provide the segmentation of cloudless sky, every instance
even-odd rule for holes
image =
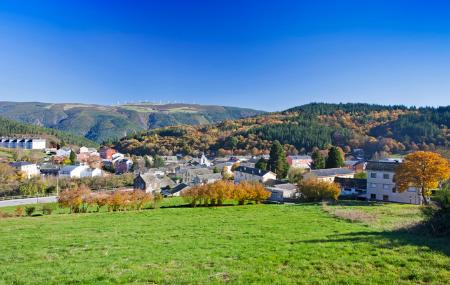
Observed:
[[[344,0],[328,1],[230,1],[169,1],[106,1],[84,0],[71,1],[23,0],[0,0],[0,101],[75,102],[109,104],[128,101],[177,102],[226,105],[248,107],[266,110],[280,110],[310,102],[364,102],[388,104],[424,105],[448,105],[450,101],[450,4],[446,1],[348,1]]]

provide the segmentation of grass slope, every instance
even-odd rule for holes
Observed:
[[[387,232],[363,223],[352,223],[336,218],[323,211],[321,205],[252,205],[246,206],[207,208],[169,208],[136,212],[98,213],[74,215],[57,215],[28,218],[0,219],[0,284],[146,284],[219,284],[228,282],[234,284],[422,284],[428,283],[442,284],[450,280],[450,244],[446,241],[417,236],[400,232]]]

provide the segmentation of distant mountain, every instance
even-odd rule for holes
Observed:
[[[114,143],[113,146],[123,152],[139,155],[146,154],[170,154],[183,153],[197,155],[202,152],[213,154],[257,154],[268,153],[273,140],[278,140],[284,145],[288,153],[310,153],[314,148],[325,149],[332,145],[340,146],[346,153],[350,153],[353,149],[360,148],[364,149],[367,157],[389,154],[399,154],[419,149],[428,150],[436,150],[449,154],[450,124],[450,106],[434,108],[420,108],[401,106],[387,106],[355,103],[339,104],[312,103],[289,109],[283,112],[269,113],[249,118],[225,121],[220,123],[200,126],[187,126],[167,127],[130,135]]]
[[[99,142],[115,138],[119,138],[131,133],[162,127],[179,125],[183,124],[194,125],[214,123],[229,119],[244,118],[264,113],[260,111],[242,108],[207,105],[185,104],[157,104],[145,103],[111,106],[88,104],[77,104],[65,103],[57,104],[34,102],[0,102],[0,116],[26,123],[66,131]]]
[[[43,127],[34,125],[31,125],[8,119],[0,117],[0,137],[23,137],[27,136],[34,137],[39,137],[47,139],[47,146],[52,147],[56,147],[65,144],[81,146],[96,147],[98,146],[98,144],[84,137],[75,135],[70,133],[58,130]]]

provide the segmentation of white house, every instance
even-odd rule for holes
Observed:
[[[56,156],[61,157],[69,157],[72,151],[70,148],[61,148],[56,151]]]
[[[336,177],[347,178],[353,178],[355,173],[353,170],[345,168],[331,168],[327,169],[320,169],[312,170],[304,174],[303,176],[303,180],[316,179],[320,181],[330,182],[330,183],[334,182],[334,181]]]
[[[298,194],[297,193],[298,190],[296,185],[289,183],[282,183],[284,184],[279,184],[268,187],[266,189],[271,192],[271,195],[268,200],[271,201],[281,202],[296,199]]]
[[[367,162],[366,170],[368,175],[367,182],[367,192],[366,197],[370,200],[374,200],[413,204],[422,204],[422,198],[420,190],[415,188],[411,187],[406,191],[401,193],[397,191],[393,178],[395,173],[395,169],[400,165],[400,161],[389,159],[385,159],[387,160],[371,161]]]
[[[93,177],[102,176],[103,174],[102,170],[100,169],[95,168],[91,168],[87,165],[69,165],[61,168],[59,172],[59,176],[62,177],[76,178]]]
[[[290,166],[294,168],[309,169],[310,169],[310,165],[312,164],[312,160],[311,156],[305,155],[291,155],[287,156],[287,161]]]
[[[240,166],[235,169],[234,176],[234,180],[238,183],[242,181],[251,181],[264,183],[268,181],[269,180],[275,180],[276,178],[276,174],[270,171],[263,170],[244,166]]]
[[[37,165],[33,163],[27,162],[14,162],[10,163],[10,166],[14,167],[16,170],[21,172],[25,174],[25,175],[28,179],[34,176],[36,176],[40,174],[40,171]]]

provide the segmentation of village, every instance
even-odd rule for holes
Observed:
[[[27,196],[40,195],[56,195],[61,189],[62,181],[115,177],[127,175],[129,178],[125,184],[94,189],[98,191],[122,190],[120,191],[140,190],[153,195],[160,194],[164,197],[176,197],[194,186],[210,184],[220,180],[230,180],[237,184],[244,181],[261,183],[271,194],[267,201],[276,203],[297,202],[303,197],[298,188],[298,182],[311,180],[324,182],[335,183],[340,187],[339,199],[362,200],[402,203],[419,205],[424,202],[420,191],[413,187],[401,192],[397,190],[394,180],[395,169],[401,164],[402,158],[385,158],[377,160],[366,160],[362,149],[355,149],[351,155],[342,159],[342,166],[338,167],[315,169],[312,155],[285,155],[289,170],[286,177],[282,177],[258,164],[271,160],[270,155],[256,156],[244,156],[206,157],[203,153],[200,157],[182,156],[184,155],[130,157],[108,147],[92,148],[85,147],[73,148],[65,147],[58,149],[46,148],[45,139],[39,138],[0,138],[0,147],[6,150],[42,152],[43,156],[40,161],[10,161],[6,163],[23,177],[22,182],[29,181],[58,179],[58,185],[43,193],[19,193]]]

